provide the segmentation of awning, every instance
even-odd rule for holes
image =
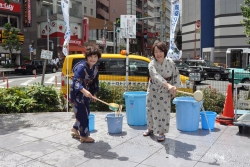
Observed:
[[[86,50],[87,49],[83,46],[69,46],[69,51],[78,51],[85,52]]]

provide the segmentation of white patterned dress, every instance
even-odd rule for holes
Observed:
[[[147,91],[147,99],[146,103],[147,111],[147,125],[148,129],[152,130],[156,134],[161,134],[168,133],[169,129],[170,122],[171,102],[171,94],[169,90],[163,86],[163,83],[167,82],[174,86],[178,87],[177,88],[181,85],[179,72],[174,63],[171,59],[166,57],[161,65],[158,61],[157,61],[153,59],[148,65],[150,77],[152,79],[150,79]]]

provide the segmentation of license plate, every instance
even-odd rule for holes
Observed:
[[[21,67],[18,67],[18,69],[21,69]]]

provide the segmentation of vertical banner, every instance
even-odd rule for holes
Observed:
[[[70,33],[69,18],[69,5],[70,1],[69,3],[70,0],[61,0],[62,11],[65,25],[66,31],[65,30],[64,41],[62,51],[65,56],[68,56],[68,47],[70,39],[71,31]]]
[[[170,33],[169,50],[167,56],[172,59],[174,60],[178,60],[180,59],[182,55],[178,48],[176,47],[175,40],[175,31],[176,27],[179,17],[180,10],[179,7],[180,7],[179,4],[179,0],[171,0],[171,18]]]

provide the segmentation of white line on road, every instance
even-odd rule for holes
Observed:
[[[1,83],[0,84],[1,85],[6,85],[7,83],[5,79],[5,82]],[[10,80],[9,79],[8,83],[14,82]]]
[[[27,85],[31,82],[35,80],[33,79],[31,80],[27,80],[26,82],[19,84],[22,85]]]
[[[56,83],[52,81],[56,80],[55,79],[55,76],[53,76],[49,78],[45,83]]]

